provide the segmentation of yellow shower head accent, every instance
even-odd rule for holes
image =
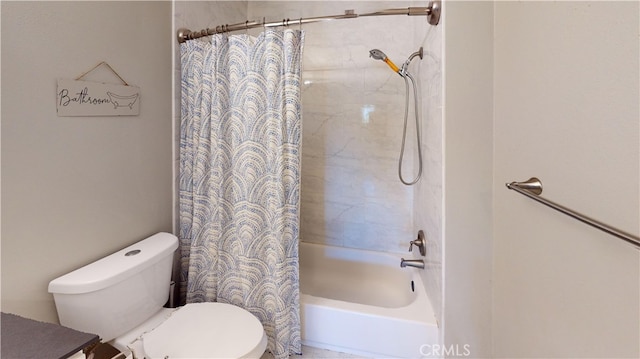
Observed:
[[[385,58],[383,61],[395,72],[399,72],[400,70],[389,58]]]

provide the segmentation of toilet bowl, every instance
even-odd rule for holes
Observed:
[[[149,332],[142,335],[142,345],[147,358],[202,358],[260,358],[266,349],[267,339],[262,326],[258,319],[247,311],[233,305],[221,303],[192,303],[173,311],[166,320]]]
[[[174,252],[178,246],[177,237],[167,233],[158,233],[111,255],[53,280],[49,284],[49,292],[53,294],[59,318],[62,325],[81,331],[98,334],[104,342],[108,342],[127,355],[131,349],[137,357],[150,359],[237,358],[260,358],[267,346],[267,338],[262,325],[256,317],[245,309],[226,303],[191,303],[176,309],[162,308],[169,296],[170,279]]]
[[[172,359],[203,358],[260,358],[267,348],[267,337],[259,320],[246,310],[230,304],[229,303],[193,303],[174,309],[165,308],[144,323],[128,332],[114,339],[110,343],[116,348],[127,355],[131,352],[135,352],[135,358],[162,359],[168,357]]]

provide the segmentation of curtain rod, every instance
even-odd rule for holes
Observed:
[[[218,26],[212,29],[209,28],[194,32],[184,28],[177,29],[177,38],[179,43],[183,43],[187,41],[220,33],[245,30],[253,28],[260,28],[298,25],[340,19],[348,19],[362,17],[393,15],[427,16],[428,23],[435,26],[439,23],[441,8],[441,1],[430,1],[427,7],[412,7],[397,9],[388,9],[370,13],[357,14],[352,10],[346,10],[344,15],[338,15],[293,19],[284,19],[281,21],[267,23],[263,18],[263,21],[248,21],[241,23],[228,25],[228,24]]]

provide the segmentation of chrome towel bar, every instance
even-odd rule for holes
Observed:
[[[524,182],[515,182],[507,183],[506,187],[530,198],[560,212],[580,221],[621,239],[633,245],[638,248],[640,248],[640,238],[636,236],[605,224],[599,221],[579,213],[559,204],[539,196],[542,192],[542,184],[540,180],[534,177]]]

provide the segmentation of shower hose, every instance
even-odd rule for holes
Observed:
[[[401,182],[406,185],[413,185],[418,182],[421,177],[423,165],[421,143],[420,124],[418,114],[418,106],[417,87],[414,79],[410,73],[406,72],[404,77],[405,83],[405,103],[404,124],[401,149],[400,152],[398,167],[398,175]],[[414,110],[416,133],[418,152],[418,163],[419,167],[417,176],[412,181],[407,181],[403,178],[402,171],[402,167],[407,133],[407,129],[409,106],[409,82],[406,78],[410,78],[412,84],[414,97]]]

